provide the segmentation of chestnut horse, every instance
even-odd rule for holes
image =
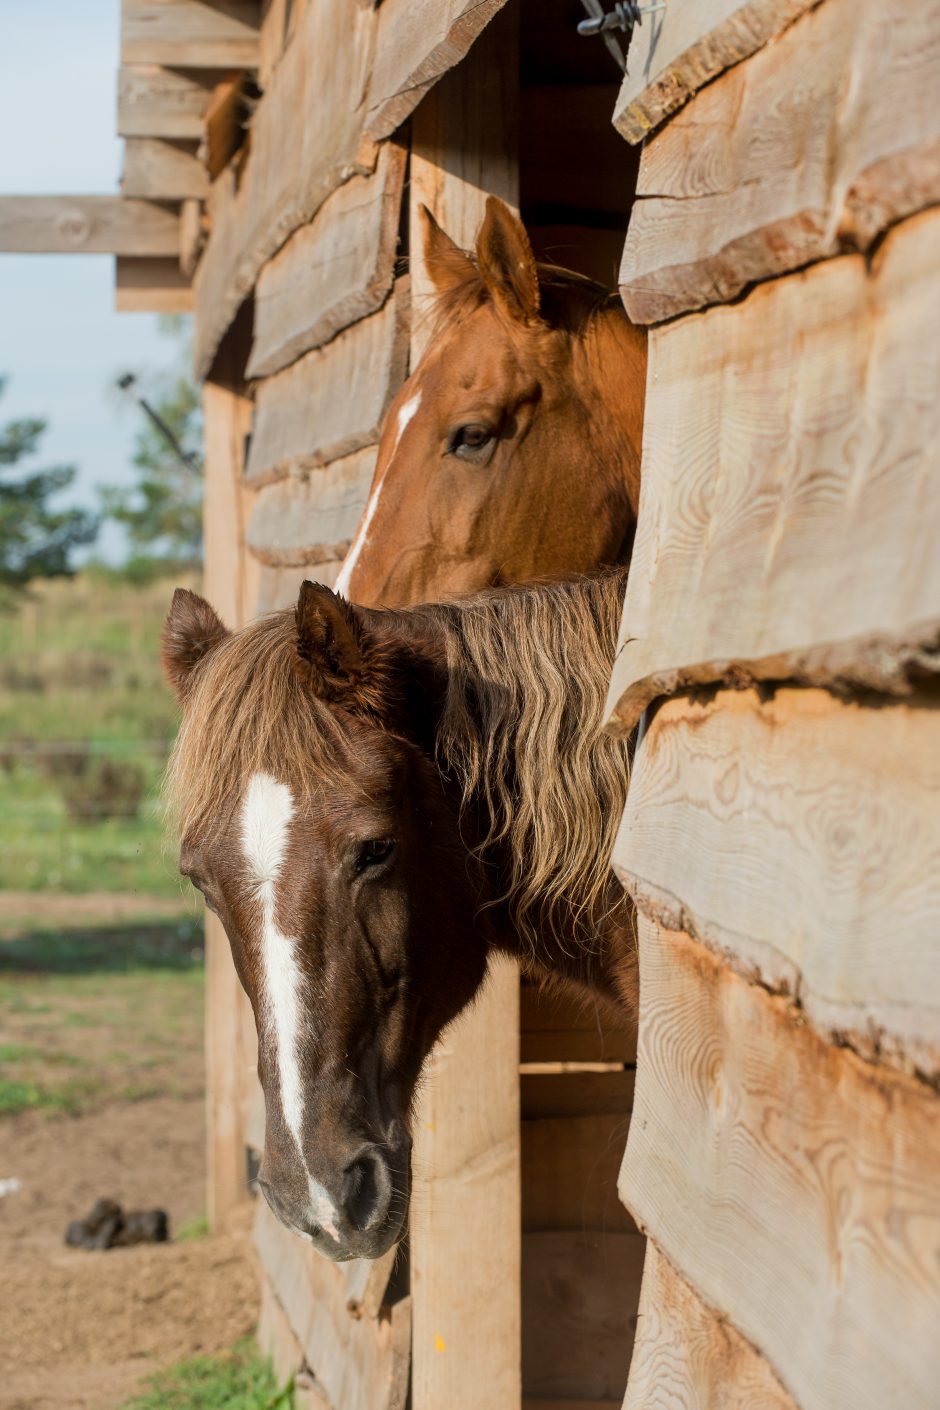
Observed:
[[[490,197],[474,257],[460,250],[422,207],[425,267],[437,292],[431,341],[415,372],[401,388],[387,415],[370,496],[336,586],[349,600],[379,606],[422,602],[440,595],[550,576],[587,572],[623,561],[631,544],[637,509],[646,370],[646,332],[631,325],[616,294],[577,274],[536,263],[524,226],[500,200]]]
[[[492,951],[509,952],[532,972],[559,976],[635,1013],[637,986],[632,912],[608,864],[626,793],[627,747],[600,731],[626,571],[596,578],[490,591],[453,603],[383,611],[352,606],[323,586],[304,583],[295,611],[274,612],[231,634],[204,600],[178,588],[164,632],[163,663],[182,704],[182,723],[168,775],[181,835],[180,868],[222,920],[256,1019],[267,1136],[259,1184],[280,1219],[331,1258],[377,1257],[404,1234],[410,1186],[410,1108],[421,1066],[443,1028],[474,998]]]

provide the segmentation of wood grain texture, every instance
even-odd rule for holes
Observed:
[[[166,206],[150,201],[124,199],[118,196],[11,196],[0,196],[0,253],[102,253],[142,257],[176,255],[179,242],[179,222],[177,213]]]
[[[806,1015],[825,1035],[849,1043],[864,1054],[913,1064],[930,1076],[940,1076],[940,710],[934,698],[909,705],[848,705],[818,690],[783,690],[763,704],[756,692],[723,692],[708,703],[670,700],[656,713],[636,753],[628,800],[614,854],[616,872],[647,914],[670,928],[683,928],[767,986],[797,996]]]
[[[121,0],[121,33],[120,48],[122,64],[154,64],[185,68],[248,68],[257,66],[260,13],[256,0],[167,0]]]
[[[524,1118],[521,1130],[522,1214],[524,1231],[591,1232],[604,1237],[621,1233],[636,1233],[635,1223],[617,1199],[617,1175],[621,1165],[630,1117],[628,1112],[557,1117]]]
[[[391,287],[397,247],[400,209],[407,154],[406,148],[390,141],[382,146],[373,176],[352,178],[328,198],[311,223],[301,228],[261,270],[255,292],[254,342],[247,375],[253,377],[267,376],[282,369],[304,353],[329,341],[340,331],[380,308]]]
[[[140,258],[119,256],[115,262],[115,309],[119,312],[152,312],[164,314],[192,313],[194,304],[191,282],[180,269],[178,260],[170,258]]]
[[[289,470],[307,469],[328,463],[377,442],[385,412],[407,373],[409,325],[408,276],[398,280],[394,294],[380,311],[341,334],[324,348],[312,351],[285,370],[263,381],[257,389],[255,418],[246,469],[247,481],[256,487],[285,476]]]
[[[608,1010],[586,998],[568,991],[542,992],[535,985],[523,983],[520,993],[520,1062],[525,1063],[561,1062],[590,1063],[633,1063],[636,1057],[636,1025],[630,1022],[617,1023]]]
[[[117,87],[117,134],[122,137],[147,137],[190,140],[200,140],[203,129],[203,117],[217,75],[209,71],[179,71],[154,65],[130,65],[119,68]]]
[[[742,979],[707,949],[681,934],[666,932],[640,917],[641,1031],[634,1113],[620,1180],[620,1194],[643,1228],[706,1302],[762,1354],[801,1410],[883,1410],[886,1405],[931,1410],[940,1374],[940,1107],[935,1089],[824,1043],[792,1003]]]
[[[671,324],[651,335],[639,524],[608,702],[617,729],[630,729],[649,700],[699,682],[797,678],[809,683],[847,682],[892,691],[907,690],[910,665],[929,666],[940,635],[940,500],[935,453],[940,440],[940,349],[933,316],[940,296],[940,211],[927,211],[892,230],[869,267],[860,254],[833,260],[755,289],[745,301]]]
[[[774,43],[709,86],[645,148],[619,279],[624,305],[634,322],[647,323],[732,298],[749,284],[853,248],[866,249],[888,225],[940,200],[940,9],[929,0],[887,10],[878,0],[827,0],[798,21]]]
[[[205,197],[208,190],[208,176],[192,144],[174,140],[157,138],[128,138],[125,143],[121,191],[124,196],[171,201]]]
[[[334,585],[342,564],[342,558],[325,562],[300,566],[280,567],[261,565],[257,606],[258,614],[292,606],[296,604],[302,582],[309,579],[329,587]]]
[[[578,1117],[593,1115],[627,1115],[632,1111],[635,1074],[631,1069],[621,1068],[617,1070],[600,1071],[524,1072],[520,1078],[520,1102],[523,1119]]]
[[[194,198],[190,198],[183,201],[180,208],[180,228],[179,269],[188,281],[192,279],[205,238],[202,201]]]
[[[525,1397],[615,1399],[623,1395],[630,1361],[646,1240],[634,1233],[599,1235],[549,1232],[523,1235],[522,1280],[523,1303],[528,1312],[523,1321],[522,1377]]]
[[[711,1311],[650,1239],[647,1246],[639,1308],[637,1333],[623,1410],[797,1410],[795,1403],[781,1386],[766,1362],[725,1320]]]
[[[656,126],[690,99],[693,94],[727,68],[739,63],[781,32],[819,0],[682,0],[679,4],[672,0],[663,13],[650,15],[634,32],[628,59],[629,74],[625,75],[614,111],[613,124],[630,143],[642,142]]]
[[[302,565],[344,558],[368,497],[375,463],[376,448],[372,446],[311,472],[299,472],[260,491],[256,496],[247,532],[247,546],[262,563],[284,566]]]

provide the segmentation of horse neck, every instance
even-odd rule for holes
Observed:
[[[595,314],[585,335],[572,341],[572,377],[581,400],[592,409],[591,426],[593,457],[613,460],[623,476],[634,519],[638,509],[647,359],[647,335],[645,330],[632,325],[619,303],[609,303]]]

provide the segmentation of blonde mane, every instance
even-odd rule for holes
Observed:
[[[603,705],[614,655],[625,575],[622,569],[594,578],[489,591],[452,603],[423,606],[394,614],[405,630],[443,642],[447,665],[445,702],[437,736],[438,762],[460,786],[465,809],[481,804],[489,825],[478,850],[484,860],[501,861],[504,900],[519,931],[534,944],[548,932],[558,941],[574,933],[582,945],[593,946],[610,907],[620,904],[619,888],[612,888],[609,860],[626,795],[629,761],[628,746],[602,733]],[[229,817],[251,775],[262,770],[303,779],[311,790],[342,785],[351,746],[349,722],[314,697],[302,684],[294,665],[294,611],[269,614],[225,639],[198,665],[167,774],[166,791],[182,837],[213,831]]]

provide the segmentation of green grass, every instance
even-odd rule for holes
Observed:
[[[226,1356],[193,1358],[147,1379],[145,1391],[123,1405],[120,1410],[290,1410],[293,1400],[291,1384],[278,1388],[269,1360],[261,1358],[252,1342],[243,1342]]]
[[[176,1242],[183,1242],[194,1241],[206,1237],[209,1232],[208,1220],[205,1215],[201,1215],[179,1228],[175,1236]]]

